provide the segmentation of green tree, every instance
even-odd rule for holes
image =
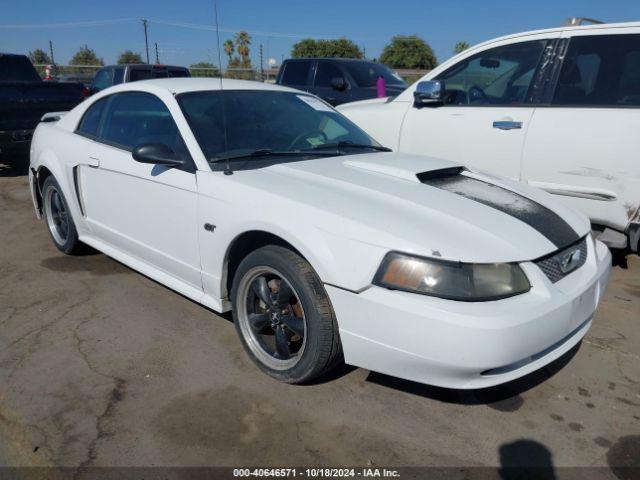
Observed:
[[[33,64],[41,64],[48,65],[52,63],[52,61],[50,57],[44,50],[40,49],[36,49],[28,53],[29,58]]]
[[[36,49],[28,53],[29,58],[34,65],[52,65],[52,60],[48,54],[44,50],[40,49]],[[36,67],[36,69],[41,76],[45,76],[45,67]]]
[[[248,61],[250,53],[249,45],[251,44],[251,38],[248,33],[244,31],[240,31],[235,34],[235,39],[236,49],[240,57],[241,62],[245,63]]]
[[[142,59],[141,54],[134,52],[130,50],[126,50],[120,54],[117,60],[117,64],[138,64],[145,63]]]
[[[346,38],[342,38],[335,40],[324,40],[304,39],[294,44],[291,53],[292,58],[301,58],[320,57],[329,58],[333,57],[350,58],[363,58],[363,54],[359,47],[353,42]]]
[[[104,64],[103,60],[97,56],[94,50],[89,48],[85,43],[85,46],[80,48],[72,58],[70,63],[73,65],[82,65],[103,66]],[[81,73],[91,73],[92,70],[88,68],[73,68],[71,71]]]
[[[469,43],[465,42],[466,41],[456,42],[454,49],[454,54],[457,54],[462,52],[470,47]]]
[[[229,63],[228,68],[225,76],[229,78],[249,80],[255,80],[255,75],[250,59],[243,60],[236,55]]]
[[[189,68],[191,73],[192,77],[220,77],[220,71],[217,66],[212,63],[203,61],[191,64]]]
[[[233,55],[235,51],[235,47],[234,42],[230,39],[229,39],[224,42],[223,47],[225,53],[228,57],[228,64],[231,63]]]
[[[380,62],[394,68],[421,69],[433,69],[437,64],[436,56],[430,46],[422,39],[415,34],[410,36],[394,36],[390,44],[386,45],[380,57]]]

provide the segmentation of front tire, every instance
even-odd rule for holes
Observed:
[[[271,245],[256,250],[248,255],[240,264],[234,278],[232,292],[234,322],[244,348],[250,357],[259,368],[272,377],[283,382],[296,384],[308,382],[326,373],[342,360],[342,352],[336,319],[328,297],[321,281],[309,263],[298,254],[284,247]]]
[[[52,175],[45,179],[42,189],[42,193],[44,212],[44,219],[53,242],[56,247],[62,252],[69,255],[81,252],[83,246],[79,240],[76,228],[67,202],[58,183]]]

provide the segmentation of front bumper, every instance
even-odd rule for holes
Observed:
[[[452,388],[468,389],[487,387],[507,382],[541,368],[564,354],[580,341],[590,327],[595,310],[607,284],[611,267],[611,256],[605,245],[588,238],[588,259],[583,266],[553,285],[535,264],[528,262],[521,264],[533,287],[528,293],[502,300],[487,302],[459,302],[386,289],[373,286],[358,294],[331,286],[326,287],[337,316],[346,363],[413,381]]]

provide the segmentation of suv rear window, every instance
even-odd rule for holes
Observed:
[[[581,36],[572,38],[564,61],[552,103],[562,105],[607,106],[640,106],[640,34]]]
[[[359,87],[372,87],[376,85],[378,76],[383,77],[387,85],[393,85],[405,87],[407,86],[405,82],[384,65],[380,64],[365,62],[345,62],[345,66]]]
[[[168,73],[169,77],[178,78],[190,77],[189,71],[185,69],[174,69],[170,68],[169,70],[168,68]]]
[[[289,61],[284,64],[284,69],[280,83],[287,85],[306,85],[309,71],[311,65],[311,61]]]
[[[152,73],[150,69],[146,68],[135,68],[131,70],[129,76],[129,81],[133,82],[134,81],[144,80],[152,78]]]

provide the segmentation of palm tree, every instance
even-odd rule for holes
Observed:
[[[469,43],[468,43],[464,41],[460,41],[462,42],[457,42],[454,48],[454,54],[458,54],[467,49],[470,47]]]
[[[228,63],[230,63],[235,50],[234,42],[233,41],[229,39],[224,42],[223,47],[225,53],[228,57]]]
[[[237,47],[237,51],[241,58],[243,64],[247,62],[249,55],[249,46],[251,42],[251,38],[248,33],[244,31],[241,31],[235,34],[235,42]]]

